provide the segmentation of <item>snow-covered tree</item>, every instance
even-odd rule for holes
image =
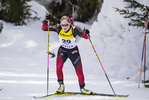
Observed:
[[[32,0],[0,0],[1,4],[0,17],[0,19],[5,21],[8,22],[13,23],[15,25],[24,25],[26,24],[25,20],[29,20],[28,21],[31,19],[34,19],[34,18],[31,17],[30,8],[32,6],[27,5],[27,2]],[[38,19],[36,16],[35,19],[36,19]]]
[[[145,5],[141,4],[135,0],[124,0],[124,2],[128,3],[128,6],[123,9],[115,8],[118,13],[119,11],[120,15],[124,15],[124,18],[128,18],[132,20],[131,21],[129,24],[130,25],[144,28],[144,22],[143,24],[145,12]]]

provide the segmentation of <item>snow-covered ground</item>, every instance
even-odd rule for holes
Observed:
[[[88,25],[79,22],[75,22],[75,25],[88,28],[91,32],[91,39],[96,50],[114,89],[117,94],[129,94],[129,97],[125,98],[109,97],[78,96],[56,97],[48,98],[46,99],[57,100],[108,100],[106,99],[113,100],[149,100],[149,88],[142,88],[143,84],[141,82],[141,88],[138,89],[139,74],[141,62],[142,47],[143,43],[144,31],[143,29],[138,29],[135,27],[128,26],[129,20],[125,19],[117,13],[113,7],[125,8],[126,4],[122,2],[124,0],[105,0],[102,8],[101,13],[99,13],[97,21],[92,24],[94,25]],[[25,26],[14,26],[8,23],[3,22],[4,26],[3,32],[0,35],[0,88],[4,88],[0,93],[0,100],[34,100],[33,96],[37,96],[46,95],[46,91],[47,55],[47,39],[48,33],[41,30],[42,21],[44,18],[46,11],[44,7],[33,1],[28,4],[33,5],[32,9],[36,10],[41,18],[42,17],[41,21],[30,22]],[[86,88],[96,92],[113,94],[109,84],[99,63],[95,54],[89,41],[84,39],[79,39],[78,46],[80,51],[83,67],[84,74],[85,76]],[[78,80],[71,62],[68,59],[64,65],[64,69],[65,85],[66,91],[79,91]],[[54,58],[50,58],[50,76],[49,93],[53,93],[57,90],[58,86],[56,75],[56,57]],[[50,51],[56,54],[59,46],[57,33],[53,32],[50,32]],[[149,69],[146,72],[146,79],[149,79]],[[146,0],[139,0],[145,4]],[[147,34],[147,45],[149,36]],[[148,45],[147,50],[148,53],[149,51]],[[149,56],[147,52],[147,58],[149,58]],[[147,65],[149,64],[147,59]],[[142,80],[143,78],[143,72],[142,74]],[[129,76],[129,80],[127,79]]]

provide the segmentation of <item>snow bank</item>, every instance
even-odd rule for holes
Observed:
[[[138,81],[139,74],[141,62],[142,49],[144,36],[144,30],[133,27],[128,25],[129,21],[129,19],[124,19],[123,16],[119,15],[119,13],[115,11],[114,7],[117,8],[123,9],[126,5],[123,1],[124,0],[111,0],[113,1],[108,0],[104,0],[104,4],[103,5],[100,13],[99,13],[97,21],[93,23],[93,24],[90,30],[91,32],[91,39],[95,47],[101,61],[105,69],[109,75],[109,77],[127,79],[125,78],[133,77],[133,81]],[[101,66],[100,65],[94,62],[98,62],[98,61],[92,58],[91,55],[95,55],[93,50],[90,49],[92,49],[89,42],[85,43],[84,43],[82,39],[82,43],[80,43],[80,48],[83,49],[85,48],[84,52],[86,53],[86,57],[88,57],[88,62],[86,65],[89,69],[93,70],[94,69],[98,69],[96,68]],[[101,69],[99,70],[94,70],[95,72],[98,71],[101,73],[100,70],[103,70]],[[149,52],[149,48],[147,48],[147,52]],[[149,55],[147,55],[148,59]],[[148,76],[145,78],[149,78]],[[149,62],[146,63],[149,64]],[[87,44],[85,45],[82,44]]]
[[[34,1],[30,1],[29,3],[28,1],[28,5],[31,5],[31,8],[32,10],[37,12],[37,17],[42,18],[39,20],[43,21],[45,18],[46,13],[48,12],[45,7],[44,7],[38,3]],[[36,13],[32,12],[32,17],[36,16]],[[33,6],[32,7],[32,5],[33,5]]]

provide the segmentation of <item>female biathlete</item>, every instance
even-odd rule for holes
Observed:
[[[72,26],[71,23],[72,23],[69,17],[67,16],[63,16],[60,20],[60,26],[59,26],[55,28],[49,28],[50,31],[56,31],[58,33],[59,37],[60,46],[58,50],[56,65],[56,71],[59,84],[60,85],[56,93],[64,93],[65,88],[64,85],[63,71],[62,70],[64,62],[69,58],[71,61],[75,69],[76,73],[77,74],[80,88],[80,91],[85,94],[92,94],[93,92],[84,88],[85,86],[84,77],[82,67],[81,59],[77,45],[77,43],[76,39],[77,35],[78,35],[86,39],[90,39],[89,30],[85,29],[87,30],[84,32],[82,32],[78,29]],[[42,26],[42,30],[44,31],[48,30],[47,23],[46,21],[45,21]],[[46,20],[50,20],[49,18],[51,17],[47,16],[46,19]]]

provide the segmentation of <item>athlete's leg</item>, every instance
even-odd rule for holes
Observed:
[[[67,52],[60,47],[58,51],[56,64],[56,68],[57,78],[59,83],[63,83],[63,70],[62,72],[63,65],[67,58],[66,53]]]
[[[77,74],[80,87],[81,88],[83,88],[85,85],[83,72],[82,67],[81,59],[78,48],[76,47],[70,51],[69,52],[68,56],[73,64],[75,69],[76,73]]]

